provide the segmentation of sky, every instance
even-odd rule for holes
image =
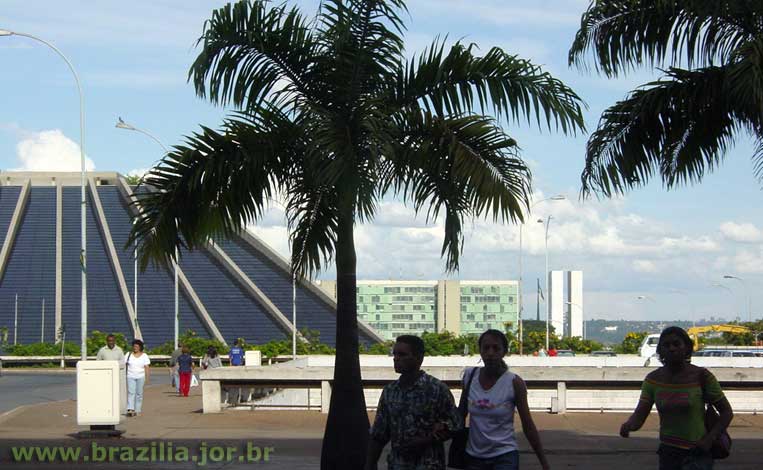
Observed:
[[[549,269],[584,271],[584,316],[588,318],[657,320],[748,317],[748,298],[755,318],[763,317],[763,230],[761,182],[753,177],[752,138],[742,133],[720,167],[697,185],[668,191],[657,181],[615,199],[580,199],[580,179],[587,133],[570,136],[516,122],[501,122],[506,132],[518,141],[522,157],[533,170],[533,202],[561,194],[566,200],[538,202],[523,229],[522,269],[525,317],[534,317],[536,278],[543,280],[545,261],[545,226],[535,221],[552,216],[548,240]],[[168,146],[180,143],[201,125],[216,127],[231,109],[214,106],[197,97],[187,78],[188,68],[199,52],[195,45],[212,10],[228,3],[216,0],[138,0],[131,2],[107,0],[1,0],[0,28],[35,35],[55,45],[71,60],[81,80],[85,106],[85,147],[88,169],[140,175],[162,158],[162,148],[142,134],[114,128],[118,118],[149,132]],[[595,128],[601,112],[639,85],[659,76],[659,72],[645,67],[617,80],[567,66],[567,52],[589,0],[409,0],[405,40],[408,58],[430,45],[436,37],[477,44],[482,52],[494,46],[532,61],[574,89],[588,105],[585,116],[588,133]],[[74,80],[64,61],[46,46],[21,36],[0,37],[0,168],[8,170],[79,170],[80,139],[78,97]],[[517,279],[519,275],[519,226],[480,220],[468,221],[460,272],[446,273],[441,255],[443,221],[426,221],[396,199],[384,200],[375,221],[356,227],[359,279]],[[289,254],[283,211],[276,204],[250,229],[284,255]],[[289,1],[311,16],[318,8],[319,0]],[[318,275],[318,279],[332,279],[333,269]],[[743,281],[722,279],[731,274]]]

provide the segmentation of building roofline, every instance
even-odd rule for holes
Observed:
[[[63,186],[80,186],[81,182],[81,172],[30,171],[0,171],[0,185],[5,186],[22,186],[28,179],[33,187],[40,186],[55,186],[58,182]],[[105,184],[116,184],[117,178],[121,177],[120,173],[113,171],[87,171],[86,178],[93,178],[97,185]]]

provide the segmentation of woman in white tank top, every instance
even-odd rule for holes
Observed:
[[[467,457],[467,470],[515,470],[519,468],[519,459],[518,448],[514,431],[514,409],[519,413],[523,429],[544,470],[549,469],[537,429],[532,419],[527,402],[527,390],[524,381],[518,376],[510,372],[503,359],[508,349],[508,342],[506,336],[498,330],[487,330],[479,338],[480,354],[485,365],[481,368],[469,368],[465,371],[463,379],[464,385],[470,382],[469,390],[463,391],[468,394],[469,436],[466,449]]]

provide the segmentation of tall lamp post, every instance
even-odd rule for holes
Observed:
[[[84,100],[80,81],[72,63],[59,49],[52,44],[40,38],[29,34],[0,29],[0,37],[5,36],[19,36],[28,38],[41,43],[47,46],[55,52],[63,59],[74,76],[79,97],[80,129],[80,152],[81,174],[81,250],[80,254],[81,272],[81,361],[87,361],[87,275],[86,236],[86,170],[84,148]]]
[[[548,265],[548,239],[550,222],[553,218],[550,214],[545,221],[545,265],[544,288],[546,292],[546,299],[545,303],[546,309],[546,336],[545,347],[547,352],[549,348],[549,340],[550,330],[549,325],[550,317],[548,296],[550,295],[548,288],[548,278],[549,274]],[[543,219],[538,219],[538,223],[544,224]]]
[[[523,230],[524,222],[521,222],[519,228],[519,286],[518,290],[519,318],[519,343],[520,355],[523,354],[523,302],[524,299],[522,294],[523,280],[522,247],[523,249]],[[535,202],[529,206],[528,215],[531,215],[532,209],[539,204],[546,201],[558,201],[567,199],[564,195],[556,195],[551,197],[542,199]]]
[[[179,338],[179,293],[178,270],[178,251],[176,246],[173,263],[174,279],[174,349],[177,349]],[[165,155],[169,153],[169,149],[157,138],[152,134],[145,130],[136,127],[123,121],[121,117],[119,117],[115,127],[121,129],[133,131],[146,135],[157,143],[163,150]],[[136,241],[134,257],[135,268],[134,269],[134,292],[136,321],[138,308],[137,304],[138,290],[137,278],[138,274],[137,257],[137,241]]]
[[[748,288],[747,283],[743,279],[736,276],[730,275],[724,275],[723,278],[726,279],[733,279],[739,281],[743,286],[745,291],[745,295],[747,299],[748,313],[748,321],[752,323],[751,304],[751,297]]]

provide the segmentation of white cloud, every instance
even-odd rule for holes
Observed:
[[[728,221],[730,222],[725,222],[720,225],[720,233],[728,240],[743,243],[757,243],[763,241],[763,232],[751,223],[737,223]]]
[[[80,171],[81,167],[80,147],[77,143],[65,136],[61,130],[55,129],[34,133],[17,143],[17,155],[21,165],[16,171]],[[87,170],[92,172],[95,168],[94,162],[86,157],[85,164]]]
[[[638,259],[633,261],[632,265],[634,270],[638,272],[647,273],[652,273],[657,272],[657,267],[655,263],[651,261],[647,260],[642,260]]]

